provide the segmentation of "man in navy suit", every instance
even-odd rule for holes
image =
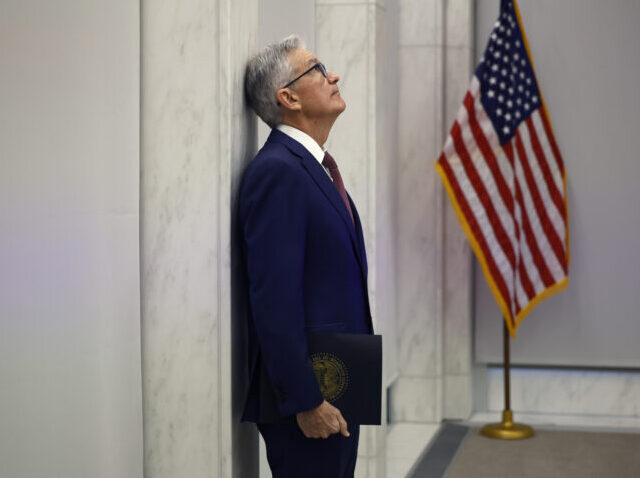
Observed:
[[[346,107],[338,88],[339,76],[329,71],[311,52],[302,47],[299,38],[291,36],[262,50],[249,61],[246,71],[245,90],[249,105],[273,129],[267,141],[246,170],[240,190],[238,210],[250,303],[249,345],[250,385],[242,420],[256,422],[267,447],[267,456],[274,478],[344,478],[353,476],[357,454],[359,427],[347,423],[338,409],[323,399],[309,358],[306,332],[373,333],[367,288],[367,264],[361,223],[354,203],[346,192],[336,163],[323,146],[336,119]],[[264,423],[265,395],[277,406],[283,423]]]

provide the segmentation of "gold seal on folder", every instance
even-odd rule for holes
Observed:
[[[349,377],[347,369],[343,361],[335,355],[330,353],[315,353],[310,356],[312,362],[312,366],[316,376],[323,398],[330,402],[339,399],[348,387]]]

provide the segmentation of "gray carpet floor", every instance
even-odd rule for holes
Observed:
[[[531,439],[512,441],[495,440],[480,436],[479,429],[471,428],[464,434],[461,429],[445,431],[453,425],[447,424],[414,469],[413,478],[619,478],[640,478],[640,434],[549,430],[536,430],[536,435]],[[442,466],[443,456],[449,457],[446,469]],[[449,446],[444,442],[438,443],[440,436],[449,441]],[[458,440],[451,440],[454,435]]]

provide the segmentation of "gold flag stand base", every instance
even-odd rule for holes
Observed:
[[[503,410],[502,422],[498,423],[493,423],[485,425],[481,430],[482,435],[493,439],[512,440],[524,439],[532,437],[535,434],[533,428],[525,424],[513,423],[513,414],[511,410]]]

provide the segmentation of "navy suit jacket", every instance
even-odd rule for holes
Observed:
[[[367,262],[361,224],[354,202],[349,198],[355,222],[355,228],[344,203],[329,176],[319,162],[300,143],[275,128],[260,151],[245,171],[238,201],[238,223],[241,230],[243,256],[250,302],[249,345],[250,383],[242,420],[261,423],[261,393],[270,393],[282,418],[318,406],[323,400],[309,359],[306,338],[306,332],[373,333],[367,287]],[[260,375],[266,370],[268,390],[261,390]]]

